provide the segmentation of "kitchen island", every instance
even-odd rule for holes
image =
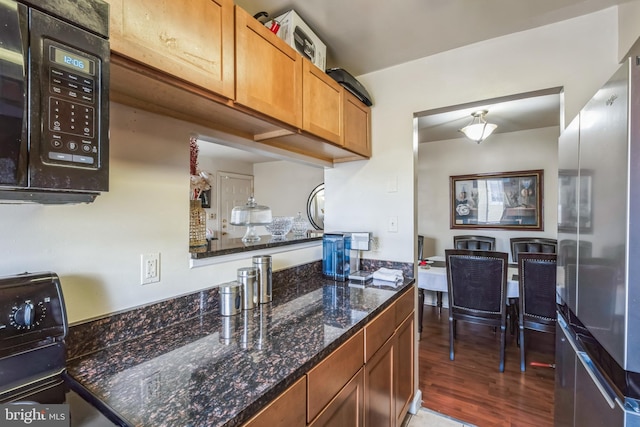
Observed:
[[[395,318],[391,310],[402,295],[407,295],[405,305],[413,313],[414,279],[406,279],[397,286],[377,286],[353,287],[319,277],[293,282],[276,293],[272,302],[234,316],[224,317],[215,312],[210,312],[71,360],[66,368],[80,392],[119,419],[123,425],[148,426],[238,426],[249,420],[294,383],[301,379],[356,334],[366,336],[366,328],[376,316],[389,312],[391,319]],[[407,318],[413,324],[413,314]],[[411,327],[410,344],[414,334]]]

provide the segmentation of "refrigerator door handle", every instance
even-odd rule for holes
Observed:
[[[591,360],[584,350],[581,350],[578,343],[573,338],[565,319],[558,313],[558,323],[566,338],[576,354],[578,358],[583,365],[592,380],[610,407],[614,410],[617,400],[621,407],[623,407],[614,390],[607,384],[605,379],[598,373]]]
[[[617,397],[614,391],[606,384],[604,379],[599,378],[600,376],[594,367],[592,362],[588,355],[584,352],[578,352],[577,355],[587,372],[598,389],[611,408],[614,409],[616,404]]]

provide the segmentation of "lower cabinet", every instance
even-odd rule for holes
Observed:
[[[415,287],[411,287],[408,291],[334,351],[247,423],[243,427],[294,427],[299,426],[400,427],[412,400],[415,387],[414,377],[415,345],[416,336],[414,315]]]
[[[368,427],[385,427],[394,426],[396,418],[395,413],[394,390],[394,339],[392,337],[375,353],[365,366],[365,425]]]
[[[415,364],[414,366],[415,348],[415,318],[412,312],[397,329],[395,336],[394,355],[394,385],[396,425],[400,426],[407,412],[412,400],[415,388],[414,384]]]
[[[304,376],[286,390],[266,407],[243,426],[248,427],[301,427],[306,426],[306,391],[307,385],[306,376]]]
[[[361,368],[358,372],[325,408],[315,420],[309,425],[313,427],[334,427],[339,426],[360,427],[364,426],[364,368]]]

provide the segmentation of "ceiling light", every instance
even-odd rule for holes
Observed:
[[[466,137],[478,143],[478,144],[488,137],[498,126],[495,124],[485,122],[484,116],[489,112],[486,110],[479,110],[471,114],[473,118],[470,124],[459,130],[464,133]]]

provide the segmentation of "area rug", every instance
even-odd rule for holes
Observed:
[[[407,427],[475,427],[474,425],[467,423],[425,408],[420,408],[416,415],[412,415]]]

